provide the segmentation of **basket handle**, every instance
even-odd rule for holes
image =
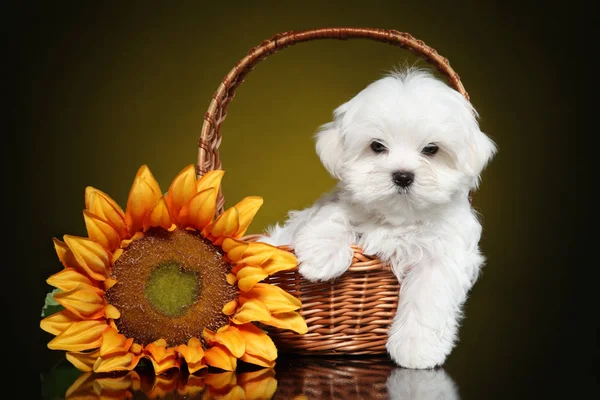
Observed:
[[[366,28],[321,28],[312,30],[292,31],[280,33],[251,49],[247,55],[239,61],[225,77],[213,95],[208,110],[205,114],[202,128],[198,142],[198,158],[196,166],[196,172],[198,177],[211,170],[222,168],[218,150],[222,137],[220,131],[220,127],[226,117],[228,105],[234,97],[237,88],[244,80],[246,76],[258,63],[279,50],[297,43],[321,39],[336,39],[343,40],[360,38],[378,41],[404,48],[422,57],[444,75],[452,86],[469,101],[469,96],[462,84],[459,76],[451,67],[447,59],[439,55],[437,51],[409,34],[393,30]],[[223,193],[219,191],[217,202],[217,214],[223,212],[224,200]]]

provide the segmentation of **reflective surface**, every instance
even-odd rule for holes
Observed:
[[[324,399],[460,399],[455,382],[444,369],[426,370],[410,370],[396,367],[384,358],[362,358],[346,359],[324,358],[281,358],[275,369],[244,368],[236,372],[205,370],[193,375],[175,371],[155,377],[151,369],[141,368],[133,372],[109,374],[80,373],[65,362],[61,362],[49,373],[42,376],[43,399],[51,400],[68,399],[153,399],[157,398],[184,399],[289,399],[297,400]]]

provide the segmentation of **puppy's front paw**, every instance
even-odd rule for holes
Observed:
[[[399,365],[406,368],[419,369],[424,369],[433,368],[443,364],[452,346],[452,343],[444,343],[439,333],[426,326],[412,322],[406,321],[403,326],[389,337],[386,345],[386,349],[393,360]]]
[[[298,240],[295,244],[295,251],[299,264],[299,271],[302,276],[311,281],[323,281],[332,279],[341,275],[348,269],[352,262],[353,252],[349,244],[345,242],[337,242],[329,240],[320,240],[311,237]]]

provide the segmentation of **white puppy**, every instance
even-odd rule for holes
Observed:
[[[334,190],[316,202],[311,208],[291,212],[284,226],[274,225],[261,240],[274,245],[292,245],[299,260],[299,272],[310,281],[334,279],[344,273],[352,263],[351,243],[361,246],[365,254],[375,255],[391,265],[401,284],[399,305],[389,333],[387,349],[392,359],[399,365],[410,368],[430,368],[443,363],[455,344],[463,305],[484,261],[478,246],[482,228],[468,198],[469,192],[477,188],[480,174],[497,149],[494,144],[480,129],[475,110],[462,95],[426,71],[409,69],[402,72],[395,72],[371,84],[349,101],[335,110],[333,121],[324,125],[316,135],[316,150],[325,167],[339,182]]]

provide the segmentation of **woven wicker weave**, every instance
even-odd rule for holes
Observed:
[[[269,328],[272,337],[281,351],[312,355],[331,354],[359,355],[384,353],[388,330],[396,311],[400,286],[389,267],[376,258],[363,254],[358,247],[353,247],[354,255],[350,269],[334,282],[310,282],[301,277],[297,270],[279,273],[269,278],[269,282],[280,286],[300,299],[303,305],[300,311],[307,321],[308,333],[301,335]],[[408,34],[392,30],[361,28],[325,28],[305,31],[292,31],[279,34],[250,50],[247,56],[241,59],[225,77],[214,94],[205,117],[198,143],[197,175],[201,176],[208,171],[222,168],[218,150],[222,138],[220,128],[226,117],[228,105],[232,100],[238,87],[257,63],[279,50],[297,43],[321,39],[369,39],[390,44],[410,51],[422,57],[444,75],[456,90],[469,99],[457,73],[451,68],[447,59],[441,56],[432,48]],[[224,202],[223,194],[219,193],[217,201],[217,212],[222,213]]]

